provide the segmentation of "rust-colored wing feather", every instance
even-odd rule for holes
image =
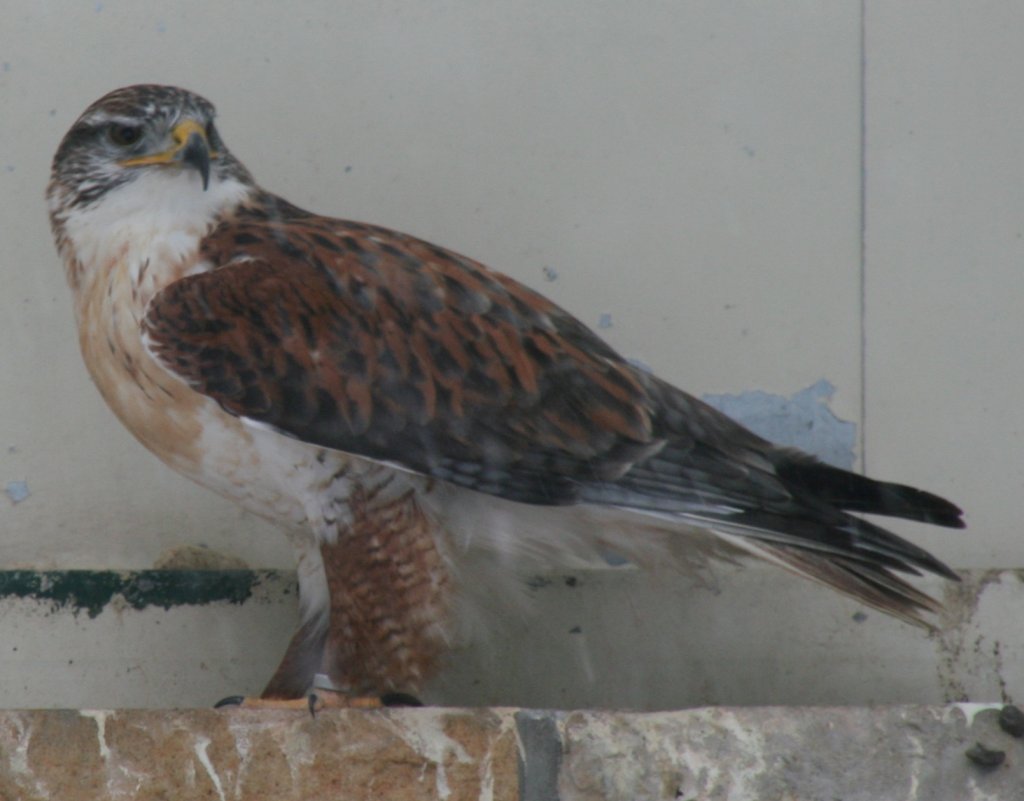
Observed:
[[[531,290],[466,258],[413,237],[372,226],[308,215],[276,201],[276,218],[236,219],[221,225],[203,242],[201,256],[216,268],[176,282],[153,298],[143,324],[151,349],[166,366],[231,413],[262,422],[307,442],[389,461],[476,489],[532,503],[565,503],[577,499],[579,480],[614,480],[637,459],[661,447],[653,426],[650,383],[573,317]]]

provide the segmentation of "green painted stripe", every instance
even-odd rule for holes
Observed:
[[[203,605],[218,602],[240,604],[249,600],[265,585],[276,585],[280,594],[289,594],[295,591],[294,574],[272,570],[176,570],[98,571],[85,570],[49,571],[14,570],[0,572],[0,601],[7,599],[27,599],[50,604],[53,609],[68,609],[75,613],[86,612],[90,618],[95,617],[117,596],[130,607],[137,610],[153,606],[165,609],[185,605]]]

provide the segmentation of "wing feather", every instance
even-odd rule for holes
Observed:
[[[479,491],[534,504],[594,503],[675,517],[745,539],[777,561],[904,618],[918,621],[931,602],[892,573],[929,571],[955,579],[955,573],[927,552],[844,510],[881,513],[955,527],[963,526],[959,508],[941,498],[906,486],[879,482],[822,464],[806,454],[772,445],[697,399],[630,365],[571,315],[528,288],[465,257],[410,236],[373,226],[312,215],[266,195],[259,208],[223,222],[203,242],[201,256],[213,268],[175,282],[153,297],[142,324],[151,351],[166,368],[231,412],[313,444],[386,461]]]
[[[580,481],[620,476],[637,458],[660,448],[649,382],[574,318],[533,291],[468,259],[415,238],[372,226],[303,214],[256,220],[236,219],[221,225],[202,243],[202,258],[215,268],[181,279],[154,296],[142,324],[151,350],[166,367],[234,415],[250,418],[312,443],[402,464],[409,468],[474,487],[478,479],[503,497],[536,503],[567,503],[578,499]]]

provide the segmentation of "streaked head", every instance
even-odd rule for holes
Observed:
[[[132,247],[160,240],[164,248],[184,260],[197,246],[198,240],[220,217],[259,190],[248,172],[227,150],[214,125],[215,110],[211,103],[191,92],[173,86],[137,85],[114,90],[89,106],[63,138],[54,157],[47,196],[53,233],[72,287],[76,288],[102,263]]]
[[[212,104],[197,94],[173,86],[135,85],[112,91],[87,108],[64,137],[54,157],[50,184],[47,193],[52,214],[59,208],[67,210],[95,203],[112,189],[134,180],[148,171],[169,171],[192,174],[197,190],[205,190],[211,182],[232,178],[243,183],[253,183],[247,171],[226,149],[214,125],[215,110]]]

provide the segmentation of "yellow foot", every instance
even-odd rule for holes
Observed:
[[[422,706],[422,701],[407,693],[391,691],[380,696],[358,696],[350,694],[333,682],[327,674],[317,673],[313,678],[311,692],[303,698],[229,696],[218,702],[215,707],[235,706],[260,709],[277,709],[308,710],[314,718],[318,710],[328,708],[369,709],[396,706]]]

